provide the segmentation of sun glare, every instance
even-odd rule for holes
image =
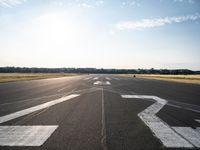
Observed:
[[[55,42],[60,43],[68,41],[74,38],[77,34],[77,28],[74,23],[73,20],[64,13],[50,13],[39,16],[36,20],[37,27],[36,25],[36,27],[39,32],[40,36],[38,37],[43,37],[44,40],[49,41],[53,40],[54,44]]]

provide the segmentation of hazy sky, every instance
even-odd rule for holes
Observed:
[[[186,68],[196,70],[200,70],[200,0],[0,0],[0,66],[52,67],[86,67],[109,68],[168,68],[172,69],[177,68]]]

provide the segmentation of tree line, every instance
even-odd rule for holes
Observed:
[[[82,73],[93,74],[97,73],[104,74],[172,74],[176,75],[181,74],[200,74],[200,71],[194,71],[186,69],[172,69],[174,70],[166,69],[153,69],[155,68],[147,69],[109,69],[85,68],[41,68],[31,67],[33,68],[25,67],[0,67],[0,73]]]

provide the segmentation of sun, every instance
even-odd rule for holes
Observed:
[[[61,42],[65,42],[70,40],[70,41],[77,36],[78,32],[77,26],[68,14],[64,12],[52,12],[54,13],[50,13],[44,14],[40,16],[36,19],[36,26],[39,36],[39,37],[43,37],[44,40],[51,41],[60,43]]]

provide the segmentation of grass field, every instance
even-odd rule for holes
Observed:
[[[138,78],[146,78],[151,79],[162,80],[176,82],[186,83],[195,84],[199,84],[200,86],[200,75],[161,75],[157,74],[159,75],[151,74],[135,74],[135,76]],[[133,77],[134,75],[134,74],[127,74],[129,75],[124,75],[126,76]]]
[[[61,74],[57,73],[0,73],[0,83],[7,82],[17,81],[28,80],[44,79],[50,78],[54,78],[63,77],[74,76],[78,74],[74,74],[60,73]]]

